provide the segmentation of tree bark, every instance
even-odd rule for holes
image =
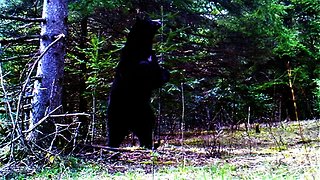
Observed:
[[[36,75],[36,79],[34,83],[32,106],[30,125],[31,128],[50,112],[61,105],[62,101],[62,89],[64,66],[64,58],[66,53],[65,40],[63,39],[54,44],[45,54],[41,59],[38,64]],[[41,54],[60,34],[67,35],[67,0],[44,0],[42,18],[46,20],[41,25],[40,52]],[[36,140],[40,138],[38,132],[41,131],[41,137],[45,136],[54,131],[54,119],[49,119],[36,129],[39,131],[32,131],[29,135],[29,140],[36,142]],[[55,112],[54,114],[61,113],[61,109]],[[50,137],[46,140],[50,141]],[[43,143],[47,143],[42,140]]]

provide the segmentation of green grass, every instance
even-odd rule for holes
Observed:
[[[59,166],[48,167],[44,169],[38,173],[32,176],[28,176],[22,175],[18,176],[18,179],[84,179],[93,180],[103,178],[107,179],[111,177],[108,173],[101,165],[93,164],[83,164],[79,167],[75,167],[65,166],[63,165],[59,167]]]
[[[85,179],[91,180],[100,179],[110,179],[133,180],[158,179],[172,179],[176,180],[193,179],[205,180],[214,179],[234,179],[233,173],[235,173],[235,167],[229,164],[225,164],[220,166],[216,165],[208,167],[209,166],[201,167],[173,167],[169,168],[169,167],[158,170],[154,174],[150,173],[146,174],[141,171],[130,170],[124,173],[119,173],[109,174],[107,170],[103,167],[101,165],[83,164],[83,166],[78,168],[64,167],[59,167],[47,168],[43,170],[39,173],[31,177],[27,177],[20,175],[17,179],[72,179],[76,180]]]
[[[313,179],[320,175],[320,165],[314,167],[310,166],[303,166],[293,169],[284,163],[273,163],[268,161],[258,164],[253,167],[245,165],[243,166],[236,166],[225,162],[225,163],[220,162],[214,165],[199,167],[190,166],[170,167],[165,167],[161,168],[154,173],[145,173],[141,170],[129,170],[124,173],[116,173],[110,174],[106,168],[98,164],[84,163],[77,167],[72,167],[63,165],[59,167],[57,166],[50,168],[46,168],[36,175],[27,177],[21,175],[16,178],[19,179],[69,179],[80,180],[84,179],[89,180],[103,179],[136,180],[154,179],[185,180],[193,179],[202,180],[218,180],[241,179],[246,179],[250,180],[257,179],[286,179],[290,180],[299,179]]]

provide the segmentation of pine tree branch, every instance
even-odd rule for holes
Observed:
[[[25,22],[45,22],[45,19],[41,18],[29,18],[21,17],[11,16],[1,15],[0,13],[0,19],[13,20]]]

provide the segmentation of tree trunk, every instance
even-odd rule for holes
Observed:
[[[31,118],[30,127],[32,127],[48,114],[61,105],[62,101],[62,88],[64,67],[65,47],[65,40],[61,39],[55,43],[45,52],[46,49],[60,34],[67,35],[67,0],[44,0],[42,18],[46,20],[41,25],[40,53],[46,53],[38,63],[36,75],[36,79],[34,83]],[[38,132],[41,131],[41,137],[45,136],[54,131],[54,119],[46,119],[41,125],[37,127],[37,131],[33,131],[29,136],[29,140],[34,141],[40,138]],[[62,108],[59,109],[53,113],[61,113]],[[50,138],[46,140],[50,140]]]

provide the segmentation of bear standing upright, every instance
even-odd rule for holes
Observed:
[[[169,81],[169,72],[160,66],[156,57],[155,53],[152,49],[152,45],[154,37],[158,30],[161,26],[160,22],[150,20],[146,18],[142,19],[138,19],[128,34],[126,43],[121,52],[120,61],[116,69],[116,74],[112,86],[107,114],[108,146],[113,147],[119,147],[125,136],[132,132],[137,136],[141,147],[152,148],[152,135],[156,118],[152,110],[150,102],[153,90],[160,87]]]

